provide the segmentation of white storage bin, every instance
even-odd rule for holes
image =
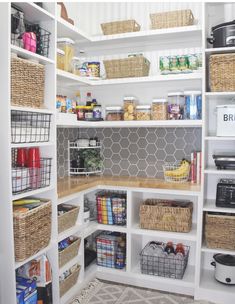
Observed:
[[[235,136],[235,105],[218,105],[217,107],[216,105],[217,115],[217,131],[216,135],[219,136]]]

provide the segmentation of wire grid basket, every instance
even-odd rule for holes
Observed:
[[[163,166],[164,178],[166,182],[181,183],[187,182],[189,179],[190,169],[190,165],[187,165],[183,167],[181,163],[165,163]]]
[[[121,269],[125,268],[126,262],[126,238],[125,234],[121,233],[107,232],[108,233],[103,233],[97,236],[96,240],[97,260],[97,265],[104,267],[112,268]]]
[[[115,225],[119,225],[123,226],[126,225],[126,193],[124,192],[119,192],[101,191],[96,194],[97,219],[98,223],[103,224]]]
[[[134,20],[126,20],[122,21],[118,21],[106,23],[102,23],[101,26],[102,30],[104,35],[109,35],[125,33],[131,32],[135,32],[140,31],[140,25]]]
[[[50,138],[50,132],[51,114],[38,113],[34,112],[25,111],[21,111],[11,110],[11,143],[31,143],[44,142],[48,142]]]
[[[193,25],[194,21],[194,17],[192,11],[189,9],[185,10],[177,10],[173,11],[165,12],[150,14],[151,24],[151,28],[153,29],[157,29],[168,28],[177,27],[188,26]]]
[[[51,33],[43,28],[38,24],[33,24],[25,20],[23,12],[15,11],[15,13],[11,14],[11,44],[12,44],[43,56],[47,57],[49,56],[50,38]],[[35,35],[31,36],[33,32]]]
[[[140,261],[141,273],[144,274],[165,277],[175,279],[182,279],[184,275],[187,266],[190,248],[189,246],[184,245],[185,255],[175,255],[174,253],[168,254],[164,252],[162,248],[158,246],[156,242],[149,242],[140,253]],[[174,243],[174,249],[177,247]]]

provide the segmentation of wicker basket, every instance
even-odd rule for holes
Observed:
[[[235,250],[235,215],[221,214],[216,214],[206,213],[205,220],[205,239],[207,248],[222,249]]]
[[[210,89],[212,92],[225,91],[235,91],[235,53],[231,53],[227,54],[219,54],[211,55],[209,61],[209,83]]]
[[[43,65],[36,63],[23,59],[16,57],[12,57],[11,62],[11,104],[17,106],[40,108],[43,106],[44,100],[44,93],[45,73],[45,69]]]
[[[76,257],[78,252],[81,240],[81,238],[79,238],[75,241],[69,246],[63,250],[64,251],[59,252],[59,267],[61,268],[63,266],[75,257]]]
[[[108,35],[117,34],[123,33],[134,32],[140,31],[140,25],[134,20],[126,20],[122,21],[118,21],[106,23],[102,23],[101,26],[102,30],[104,35]]]
[[[79,207],[77,206],[73,206],[74,208],[67,212],[59,216],[58,217],[58,233],[60,233],[74,226],[76,223],[79,211]]]
[[[15,212],[13,213],[14,231],[15,257],[16,261],[22,261],[37,253],[42,249],[48,246],[50,241],[51,235],[51,219],[52,205],[50,201],[45,201],[42,205],[29,211],[25,213]]]
[[[151,24],[151,28],[154,29],[170,28],[177,27],[188,26],[193,25],[194,21],[194,17],[191,10],[187,9],[188,10],[180,10],[165,12],[150,14]]]
[[[64,280],[60,282],[60,297],[61,297],[70,289],[75,285],[78,279],[79,274],[80,270],[81,267],[79,266],[76,270],[65,279]]]
[[[176,201],[172,201],[157,199],[147,199],[140,207],[139,213],[140,217],[140,227],[144,229],[148,229],[165,231],[180,232],[190,232],[192,225],[192,217],[193,207],[192,202],[186,201],[182,202]]]
[[[109,79],[118,78],[139,77],[149,76],[150,63],[145,57],[141,56],[137,56],[135,57],[130,57],[122,59],[106,60],[103,61],[104,63],[106,74],[106,78]]]

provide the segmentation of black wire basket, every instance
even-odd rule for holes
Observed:
[[[51,114],[39,113],[26,111],[11,110],[11,143],[30,143],[49,142],[50,136]]]

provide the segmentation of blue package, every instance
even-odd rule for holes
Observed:
[[[24,304],[24,291],[23,291],[20,289],[16,289],[16,296],[17,304]]]
[[[202,119],[202,97],[203,96],[199,95],[196,97],[197,111],[197,119]]]
[[[184,116],[185,114],[185,119],[190,119],[190,100],[191,100],[190,96],[185,96],[185,112]]]
[[[30,294],[25,298],[24,299],[24,304],[37,304],[37,290],[34,291],[34,292]]]

